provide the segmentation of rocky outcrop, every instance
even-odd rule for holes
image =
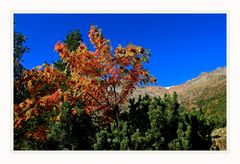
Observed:
[[[211,135],[212,139],[212,143],[213,143],[211,147],[211,150],[226,150],[227,148],[227,141],[226,132],[226,128],[219,128],[221,129],[217,129],[213,131]]]

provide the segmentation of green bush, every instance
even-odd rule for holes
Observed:
[[[143,97],[139,96],[138,100],[132,99],[129,100],[129,107],[123,111],[118,119],[118,127],[114,122],[111,124],[111,128],[105,128],[96,134],[96,142],[94,145],[94,149],[101,150],[209,150],[211,146],[211,133],[214,127],[209,122],[207,118],[201,111],[189,112],[184,112],[187,110],[180,109],[180,105],[177,100],[177,94],[175,93],[171,96],[166,94],[163,98],[157,97],[151,98],[147,95]]]

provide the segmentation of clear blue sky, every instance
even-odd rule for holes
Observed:
[[[226,14],[14,14],[14,30],[22,33],[27,36],[27,41],[26,45],[31,49],[29,53],[24,54],[24,60],[23,64],[25,68],[30,69],[45,62],[51,63],[58,59],[58,54],[54,52],[54,46],[57,41],[63,41],[67,33],[72,30],[79,29],[85,42],[89,45],[89,41],[87,34],[91,25],[96,25],[103,30],[104,36],[111,41],[113,48],[120,44],[124,46],[130,42],[151,50],[151,57],[150,62],[146,65],[149,70],[158,80],[157,84],[161,86],[169,86],[181,84],[190,79],[196,77],[202,72],[211,71],[219,67],[226,66]]]

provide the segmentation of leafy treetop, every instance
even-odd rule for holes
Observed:
[[[15,112],[15,127],[21,127],[21,122],[30,118],[40,115],[45,111],[54,110],[61,114],[60,106],[64,103],[69,103],[74,111],[75,104],[80,101],[83,105],[85,110],[89,115],[97,111],[101,111],[105,122],[109,122],[119,114],[119,109],[118,105],[124,103],[129,95],[132,93],[136,86],[142,83],[146,84],[150,82],[155,83],[157,79],[150,75],[147,69],[144,69],[143,64],[149,60],[149,52],[142,47],[130,44],[125,47],[119,46],[112,52],[109,40],[105,39],[100,29],[92,25],[88,34],[91,42],[95,46],[95,51],[90,51],[84,43],[80,43],[79,47],[74,52],[64,43],[59,42],[55,45],[55,49],[59,54],[60,58],[65,62],[70,69],[70,76],[67,76],[66,72],[59,71],[52,66],[46,65],[40,66],[34,69],[25,72],[25,76],[18,82],[15,83],[26,83],[30,97],[19,104],[15,104],[14,110]],[[53,118],[52,120],[55,120],[59,118]]]

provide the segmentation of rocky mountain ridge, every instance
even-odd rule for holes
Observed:
[[[187,81],[185,83],[167,88],[159,86],[154,86],[138,87],[134,92],[132,97],[138,97],[138,95],[142,95],[147,94],[152,97],[157,96],[162,96],[166,93],[167,94],[172,94],[175,90],[179,97],[179,102],[190,110],[195,109],[205,109],[210,113],[216,110],[219,112],[224,112],[225,114],[226,108],[226,67],[219,67],[213,71],[209,72],[203,72],[197,77]]]

